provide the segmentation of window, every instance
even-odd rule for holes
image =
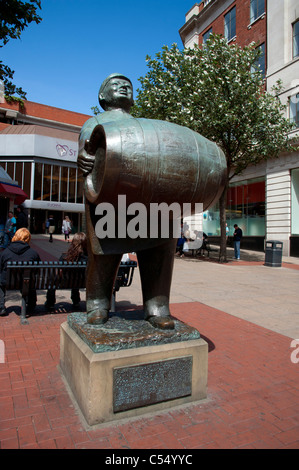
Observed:
[[[234,229],[235,222],[242,228],[244,236],[265,236],[265,178],[262,177],[230,184],[227,194],[226,211],[226,217],[229,230],[229,235],[232,236]],[[203,213],[203,231],[209,236],[220,236],[220,224],[219,203]]]
[[[251,0],[250,7],[250,22],[252,23],[264,13],[265,13],[265,0]]]
[[[83,203],[83,188],[84,180],[82,175],[79,177],[77,168],[71,167],[63,167],[44,163],[35,163],[34,199],[40,200],[75,203]]]
[[[299,55],[299,20],[293,24],[293,58],[298,57]]]
[[[34,199],[37,200],[41,200],[42,192],[42,181],[43,171],[43,167],[41,163],[35,163],[34,185]]]
[[[254,65],[252,66],[251,73],[253,73],[257,71],[260,71],[262,74],[264,78],[265,76],[265,43],[261,44],[259,47],[260,51],[261,49],[261,54]]]
[[[83,195],[84,191],[84,179],[83,175],[78,176],[78,170],[77,173],[77,203],[84,203]]]
[[[77,172],[76,168],[69,168],[69,188],[68,201],[69,203],[73,202],[72,203],[76,202],[76,180]]]
[[[12,179],[14,181],[23,189],[26,194],[30,197],[31,177],[31,162],[1,162],[0,164]]]
[[[205,44],[209,38],[212,33],[212,28],[210,28],[210,29],[206,31],[203,35],[203,44]]]
[[[7,172],[12,179],[13,180],[15,180],[15,166],[14,162],[7,162],[6,172]]]
[[[225,24],[224,27],[224,31],[226,39],[229,41],[235,37],[236,35],[236,7],[233,7],[224,17]]]
[[[52,165],[46,164],[44,164],[43,175],[43,189],[42,200],[45,200],[50,201],[51,191],[52,168]]]
[[[59,189],[60,175],[60,171],[61,167],[56,165],[53,165],[52,174],[52,182],[51,197],[51,201],[59,201]]]
[[[16,162],[15,165],[15,176],[14,178],[17,183],[20,187],[23,187],[23,169],[24,163],[22,162]]]
[[[69,175],[68,171],[69,171],[68,167],[62,167],[61,170],[61,189],[60,200],[66,202],[68,202],[68,181]]]
[[[297,126],[295,127],[299,127],[299,93],[290,98],[290,120]]]
[[[28,196],[31,197],[31,179],[32,163],[30,162],[24,162],[23,173],[23,189]]]
[[[292,235],[299,235],[299,168],[291,170],[291,231]]]

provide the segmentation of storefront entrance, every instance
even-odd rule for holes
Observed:
[[[29,209],[28,213],[29,217],[29,229],[32,234],[46,234],[46,222],[49,216],[53,215],[55,222],[55,233],[60,234],[62,233],[62,223],[65,216],[68,215],[72,222],[72,234],[82,230],[82,214],[80,213],[69,212],[59,211],[53,211],[38,209]]]

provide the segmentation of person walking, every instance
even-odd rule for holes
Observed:
[[[48,220],[49,224],[49,228],[48,228],[50,236],[49,241],[49,242],[53,242],[53,234],[55,231],[55,221],[53,217],[53,215],[50,215]]]
[[[0,255],[0,315],[5,315],[6,313],[5,303],[6,285],[7,263],[9,261],[40,261],[40,257],[38,253],[30,247],[31,235],[27,228],[22,228],[17,230],[9,245]],[[36,291],[31,288],[28,298],[28,309],[32,311],[36,305]]]
[[[49,219],[47,219],[45,223],[45,233],[48,234],[49,228]]]
[[[233,236],[234,249],[235,259],[240,260],[240,244],[243,234],[242,229],[237,226],[239,225],[235,224],[234,223],[234,228],[235,230]]]
[[[62,233],[63,233],[65,237],[65,241],[70,242],[70,234],[72,229],[72,225],[71,221],[68,216],[65,216],[65,217],[62,224]]]
[[[8,218],[5,225],[4,232],[4,243],[3,247],[4,249],[8,247],[11,242],[12,239],[16,231],[16,219],[12,211],[9,211],[8,214]]]

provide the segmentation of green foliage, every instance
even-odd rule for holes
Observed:
[[[98,106],[95,106],[91,107],[91,109],[94,115],[97,115],[101,113],[101,112]]]
[[[147,55],[146,59],[149,70],[144,77],[139,78],[142,88],[137,90],[137,97],[131,113],[136,117],[167,120],[192,129],[218,144],[225,153],[227,164],[227,182],[219,201],[220,209],[221,242],[219,261],[226,261],[226,234],[225,230],[226,214],[226,197],[229,180],[234,176],[241,173],[250,165],[255,165],[268,158],[277,157],[281,152],[295,150],[288,136],[293,127],[289,120],[284,117],[285,108],[281,103],[278,97],[282,90],[282,83],[278,82],[271,92],[266,92],[264,78],[256,64],[261,53],[257,43],[243,48],[236,44],[228,44],[226,39],[218,35],[212,35],[202,48],[196,46],[192,49],[179,50],[175,43],[171,48],[164,46],[154,59]]]
[[[16,101],[20,101],[21,104],[23,104],[23,100],[27,99],[26,98],[26,92],[23,91],[22,88],[18,87],[12,83],[12,81],[14,73],[8,66],[4,65],[2,61],[0,61],[0,79],[3,80],[5,93],[5,97],[7,102]],[[19,95],[19,98],[18,98],[14,96],[15,94]]]
[[[225,153],[230,177],[240,173],[250,164],[256,164],[265,158],[277,156],[280,152],[290,147],[287,135],[293,125],[283,115],[284,108],[277,97],[283,87],[279,82],[271,93],[264,92],[264,75],[255,67],[261,50],[255,44],[242,48],[236,44],[228,44],[226,39],[218,35],[212,35],[203,48],[196,46],[192,49],[179,50],[175,43],[170,49],[165,45],[153,60],[149,55],[146,59],[149,70],[145,76],[140,78],[141,88],[137,90],[137,96],[133,110],[134,115],[149,118],[167,120],[193,129],[219,145]]]
[[[30,0],[29,2],[25,2],[18,0],[0,0],[1,15],[0,28],[0,49],[12,39],[20,38],[22,31],[32,22],[39,23],[42,19],[37,13],[38,8],[41,8],[41,0]],[[20,87],[16,87],[12,82],[14,71],[0,61],[0,80],[3,80],[5,91],[5,98],[9,101],[18,101],[22,104],[24,99],[26,99],[26,93]],[[14,96],[15,94],[19,95],[19,98]]]
[[[30,0],[30,2],[25,2],[18,0],[0,0],[1,13],[0,34],[0,47],[2,47],[11,39],[20,38],[21,32],[33,21],[38,24],[42,19],[37,13],[37,8],[41,8],[41,0]]]

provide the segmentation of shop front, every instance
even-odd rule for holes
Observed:
[[[248,180],[245,180],[231,184],[227,192],[226,215],[227,224],[229,231],[229,242],[234,232],[234,224],[236,224],[243,230],[243,236],[242,247],[263,252],[264,247],[265,233],[265,178],[261,177]],[[219,203],[203,213],[203,231],[208,235],[210,240],[217,240],[220,236],[220,222]]]
[[[0,134],[0,143],[5,150],[4,154],[0,155],[0,167],[12,178],[18,181],[21,190],[27,194],[23,205],[28,214],[29,225],[30,231],[34,234],[46,232],[46,219],[52,214],[57,222],[56,232],[61,233],[62,222],[65,215],[69,216],[73,224],[73,231],[81,230],[84,210],[83,189],[83,178],[78,171],[76,161],[77,157],[78,135],[72,132],[55,130],[44,127],[26,125],[28,126],[12,126],[4,134]],[[14,127],[18,127],[18,134],[14,134]]]

